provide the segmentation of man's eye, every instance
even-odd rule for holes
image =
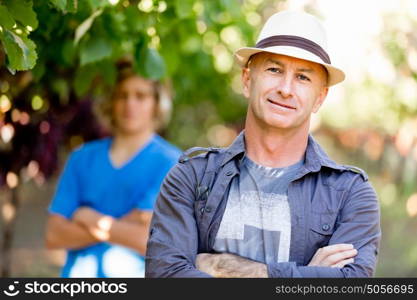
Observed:
[[[274,73],[282,73],[282,71],[278,68],[268,68],[267,70]]]
[[[152,94],[148,94],[140,92],[138,93],[136,93],[136,98],[141,101],[142,101],[152,96],[150,95]]]
[[[310,79],[306,76],[302,74],[299,74],[297,77],[301,80],[306,81],[310,81]]]

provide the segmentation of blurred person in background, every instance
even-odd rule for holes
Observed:
[[[129,63],[125,62],[119,65],[119,75],[111,97],[101,106],[103,115],[107,116],[112,130],[112,136],[107,138],[86,143],[71,153],[60,179],[54,196],[50,205],[46,231],[46,247],[51,248],[63,248],[67,250],[66,261],[61,274],[64,277],[144,277],[144,257],[153,207],[163,179],[171,167],[176,163],[181,152],[155,132],[166,123],[170,112],[171,103],[167,93],[160,82],[142,78],[135,73]]]
[[[234,55],[242,69],[243,94],[248,100],[245,129],[227,149],[200,148],[187,150],[164,180],[152,220],[146,258],[146,277],[367,277],[374,275],[381,236],[379,206],[376,194],[364,170],[351,166],[341,165],[331,160],[309,133],[311,115],[319,110],[327,95],[329,87],[344,80],[344,72],[332,65],[326,50],[326,37],[324,29],[319,20],[313,16],[302,12],[286,11],[272,15],[265,24],[255,47],[240,48]],[[190,155],[197,150],[206,152],[199,155]]]

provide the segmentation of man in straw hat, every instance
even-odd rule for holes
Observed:
[[[244,130],[228,149],[194,148],[186,152],[164,180],[153,217],[146,261],[146,277],[368,277],[374,274],[381,235],[379,208],[377,198],[365,172],[355,167],[340,165],[331,160],[309,133],[311,114],[317,112],[324,101],[329,87],[344,80],[344,72],[332,65],[326,49],[326,37],[322,25],[314,16],[300,12],[285,11],[272,15],[263,27],[255,47],[236,50],[235,56],[242,69],[243,94],[248,100],[248,111]],[[190,153],[203,149],[205,153],[191,157]]]

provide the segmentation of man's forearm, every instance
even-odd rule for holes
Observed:
[[[130,222],[123,220],[118,220],[116,219],[113,223],[109,230],[109,242],[122,245],[133,249],[137,251],[142,255],[145,255],[146,251],[146,246],[148,238],[149,231],[149,227],[144,224]]]
[[[343,267],[354,262],[352,257],[356,255],[357,251],[351,244],[335,244],[319,249],[308,266],[298,266],[293,262],[289,262],[273,263],[266,265],[240,256],[227,253],[215,254],[203,253],[197,255],[196,264],[197,268],[215,277],[243,278],[247,277],[254,278],[277,277],[344,277]]]
[[[107,215],[102,214],[90,208],[80,208],[74,216],[74,220],[83,226],[95,237],[102,242],[108,242],[120,245],[134,249],[142,255],[145,255],[149,229],[148,222],[144,222],[136,221],[132,218],[127,217],[125,218],[117,219]]]
[[[89,246],[98,242],[98,240],[91,235],[88,230],[79,224],[61,217],[57,216],[53,216],[48,222],[48,229],[46,233],[46,247],[51,249],[55,248],[76,249],[85,247]]]
[[[268,265],[250,260],[236,255],[226,253],[218,254],[208,254],[198,254],[196,264],[199,270],[207,273],[214,277],[221,278],[268,278],[266,277],[279,278],[308,277],[344,277],[344,274],[340,268],[315,266],[296,266],[296,264],[292,262],[287,262],[268,264]]]
[[[227,253],[222,253],[220,254],[198,254],[196,264],[198,269],[211,275],[215,277],[222,278],[268,278],[267,267],[265,264],[257,262],[235,255]]]

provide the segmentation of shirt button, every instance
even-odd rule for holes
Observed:
[[[210,207],[206,207],[205,210],[208,214],[209,213],[212,211],[212,208]]]
[[[230,176],[234,173],[232,171],[228,171],[226,174],[226,176]]]
[[[322,228],[324,231],[328,231],[330,229],[330,225],[328,224],[324,224],[323,223]]]

